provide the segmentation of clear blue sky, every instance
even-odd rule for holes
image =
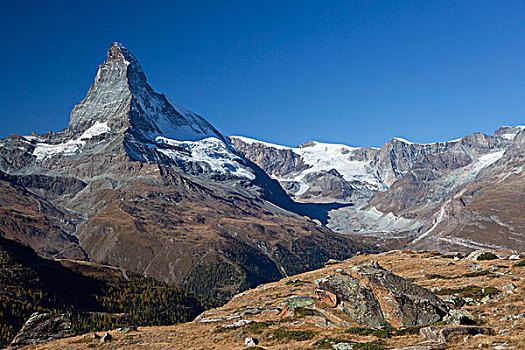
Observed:
[[[501,125],[525,124],[525,1],[500,0],[442,1],[177,1],[161,3],[154,1],[3,1],[0,25],[0,138],[15,133],[57,131],[66,128],[73,105],[83,99],[112,42],[119,41],[129,48],[139,60],[153,88],[204,117],[225,134],[246,136],[293,146],[308,140],[379,146],[395,135],[419,142],[443,141],[478,131],[491,133]]]

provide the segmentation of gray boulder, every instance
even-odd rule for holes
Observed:
[[[246,337],[244,342],[245,344],[245,346],[256,346],[259,342],[257,338],[251,337]]]
[[[475,325],[476,321],[472,319],[470,315],[464,310],[450,310],[449,315],[445,316],[443,320],[448,323],[454,325]]]
[[[448,313],[449,308],[442,300],[430,291],[384,269],[376,263],[366,265],[356,266],[343,269],[339,272],[317,281],[320,289],[336,294],[338,302],[338,307],[344,312],[360,323],[375,327],[380,327],[388,324],[396,328],[411,327],[434,323],[443,319]]]
[[[112,337],[110,333],[108,332],[106,332],[103,337],[101,337],[99,341],[101,342],[99,343],[106,343],[111,341],[112,339]]]
[[[448,328],[426,327],[420,329],[420,334],[423,338],[436,342],[441,343],[445,343],[454,337],[461,336],[471,335],[486,334],[493,334],[493,329],[486,327],[470,326],[468,327],[456,327]]]
[[[71,327],[71,318],[69,314],[54,315],[48,313],[34,312],[26,322],[22,328],[12,341],[10,345],[14,347],[47,342],[56,339],[66,337]]]

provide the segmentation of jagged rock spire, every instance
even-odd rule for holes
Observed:
[[[158,136],[164,136],[179,140],[196,140],[211,136],[216,137],[224,141],[224,137],[203,118],[171,102],[162,94],[157,93],[146,83],[146,77],[135,56],[120,43],[114,42],[107,52],[107,60],[100,66],[96,77],[85,99],[76,105],[71,115],[68,131],[76,135],[80,134],[96,122],[108,123],[112,131],[118,133],[130,133],[139,139],[152,141]]]
[[[130,85],[138,87],[146,83],[146,77],[138,61],[132,53],[122,44],[118,42],[114,42],[111,46],[108,51],[107,55],[107,59],[104,65],[123,64],[127,66],[128,75],[127,75],[130,80]]]
[[[253,171],[231,146],[230,141],[203,118],[170,101],[165,95],[157,93],[147,84],[145,75],[136,58],[121,43],[113,43],[108,51],[106,61],[100,65],[95,79],[85,99],[76,105],[71,114],[69,126],[63,131],[52,136],[53,144],[41,143],[33,153],[40,161],[62,154],[84,156],[99,154],[120,156],[125,155],[136,161],[161,164],[176,167],[192,174],[249,179],[255,179]]]

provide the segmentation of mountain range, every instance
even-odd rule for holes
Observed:
[[[292,201],[276,180],[271,179],[262,169],[236,151],[230,141],[203,118],[170,101],[165,95],[157,93],[148,85],[145,75],[136,58],[122,44],[116,43],[109,48],[106,61],[101,65],[85,99],[76,105],[71,113],[69,125],[61,132],[26,136],[13,135],[0,141],[0,232],[2,237],[24,243],[46,257],[80,260],[116,266],[185,288],[197,294],[225,301],[236,292],[289,275],[320,267],[329,258],[346,258],[358,252],[378,251],[377,247],[331,231],[306,215],[305,206]]]
[[[339,208],[329,209],[324,224],[334,231],[367,240],[388,249],[408,247],[415,249],[436,249],[442,251],[469,251],[477,249],[510,248],[525,250],[525,171],[525,126],[500,127],[493,135],[475,133],[456,140],[427,144],[418,144],[399,138],[393,138],[381,148],[348,146],[310,141],[293,148],[268,143],[243,137],[232,137],[232,143],[239,152],[258,165],[280,184],[295,201],[307,203],[340,204]]]

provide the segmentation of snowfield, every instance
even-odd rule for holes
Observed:
[[[198,163],[205,163],[209,165],[213,171],[226,174],[231,174],[235,176],[247,178],[251,180],[255,179],[255,174],[246,166],[242,164],[243,160],[239,157],[231,152],[223,141],[213,137],[211,137],[196,141],[180,141],[158,136],[156,139],[157,143],[173,146],[186,150],[188,154],[183,152],[167,148],[156,148],[161,152],[167,156],[175,160],[188,161]]]
[[[349,146],[342,144],[334,144],[311,141],[307,146],[295,148],[274,144],[240,136],[231,136],[249,144],[258,143],[268,147],[280,150],[290,150],[298,156],[310,167],[303,171],[276,179],[280,181],[293,181],[298,183],[300,187],[299,191],[294,194],[297,196],[304,194],[310,186],[302,180],[306,175],[313,172],[328,171],[334,168],[347,181],[357,181],[363,183],[363,185],[375,190],[382,190],[386,189],[383,183],[374,175],[373,170],[366,161],[361,161],[351,160],[352,153],[363,148]]]

